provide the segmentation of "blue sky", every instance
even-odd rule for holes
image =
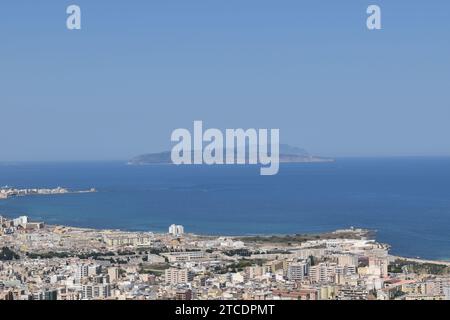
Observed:
[[[450,155],[450,2],[445,0],[421,1],[312,0],[308,1],[218,0],[124,1],[48,0],[44,1],[2,0],[0,4],[0,129],[2,133],[0,161],[127,159],[140,153],[169,150],[171,130],[183,127],[191,128],[194,120],[203,120],[206,127],[224,128],[279,128],[282,142],[298,146],[320,155],[347,156]],[[366,30],[366,7],[371,4],[381,5],[383,31]],[[82,9],[82,31],[66,30],[66,6],[77,3]]]

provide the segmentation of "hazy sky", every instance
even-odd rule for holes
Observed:
[[[315,154],[337,156],[450,155],[450,1],[372,0],[312,0],[308,1],[220,0],[103,0],[47,0],[43,1],[0,0],[0,160],[82,160],[127,159],[140,153],[169,150],[171,130],[183,127],[191,128],[194,120],[203,120],[206,127],[225,128],[279,128],[282,142],[305,148]],[[366,7],[371,4],[381,5],[383,31],[368,31],[366,27]],[[66,6],[77,3],[82,9],[82,31],[66,30]]]

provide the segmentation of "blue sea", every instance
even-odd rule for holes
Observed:
[[[258,166],[183,166],[179,167],[168,165],[130,166],[120,162],[51,163],[26,163],[0,164],[0,186],[6,185],[21,188],[40,187],[66,187],[72,189],[83,189],[96,188],[98,193],[21,197],[0,201],[0,213],[7,216],[28,215],[34,220],[41,220],[49,224],[60,224],[83,227],[106,228],[115,228],[127,230],[164,231],[173,223],[184,225],[187,231],[202,234],[246,235],[257,234],[288,234],[329,231],[352,226],[377,230],[377,240],[391,245],[393,254],[430,259],[450,260],[450,158],[394,158],[360,159],[339,159],[333,163],[283,164],[277,176],[260,176]]]

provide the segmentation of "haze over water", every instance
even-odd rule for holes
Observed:
[[[96,188],[99,193],[22,197],[0,201],[0,213],[7,216],[28,215],[34,220],[42,220],[48,224],[60,224],[83,227],[106,228],[118,228],[128,230],[165,231],[171,223],[183,224],[188,232],[204,234],[243,235],[256,234],[287,234],[328,231],[353,226],[377,230],[377,240],[391,244],[393,254],[431,259],[450,260],[450,158],[357,158],[351,159],[338,159],[336,163],[294,164],[282,164],[279,175],[268,177],[259,176],[259,166],[176,167],[169,165],[141,166],[128,166],[121,162],[33,163],[0,164],[0,184],[21,188],[66,187],[72,189]]]

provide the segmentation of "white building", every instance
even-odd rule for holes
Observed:
[[[20,226],[25,227],[28,222],[28,217],[26,216],[21,216],[15,219],[13,219],[13,226],[16,227]]]
[[[233,273],[231,276],[231,280],[233,284],[235,284],[244,283],[246,279],[245,274],[240,272],[236,273]]]
[[[163,253],[162,255],[166,257],[170,263],[179,262],[196,261],[200,261],[204,259],[206,254],[202,251],[187,251],[185,252],[179,252]]]
[[[319,264],[311,267],[309,277],[310,275],[310,281],[320,283],[334,282],[334,278],[335,276],[337,264],[335,263],[319,263]]]
[[[182,225],[178,225],[172,224],[169,228],[169,234],[173,235],[174,236],[180,236],[184,234],[184,227]]]
[[[152,244],[153,234],[142,233],[140,234],[131,234],[125,233],[120,235],[117,234],[104,236],[104,240],[106,244],[110,247],[131,246],[148,246]]]
[[[89,273],[89,266],[84,264],[83,264],[76,266],[75,275],[75,279],[79,280],[83,278],[88,277]]]
[[[352,266],[357,267],[358,265],[358,256],[354,255],[346,254],[348,255],[342,255],[338,256],[338,265],[342,267],[348,266]]]
[[[387,258],[371,257],[369,257],[369,259],[368,274],[380,277],[387,277],[388,275],[388,267],[389,263]]]
[[[177,284],[188,283],[189,279],[188,278],[188,270],[186,269],[182,269],[170,268],[165,270],[165,282],[169,284],[175,285]]]
[[[445,299],[446,300],[450,300],[450,283],[443,286],[443,292]]]
[[[116,267],[110,267],[107,269],[107,273],[109,277],[109,281],[112,282],[114,282],[118,280],[119,278],[119,269]]]

